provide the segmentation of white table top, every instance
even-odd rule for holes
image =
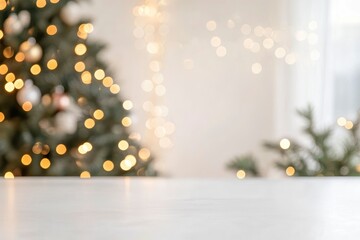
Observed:
[[[0,240],[22,239],[31,240],[77,239],[172,240],[218,239],[275,240],[305,240],[360,239],[360,179],[354,178],[266,180],[203,180],[136,178],[98,178],[86,179],[64,178],[18,178],[13,180],[0,180]]]

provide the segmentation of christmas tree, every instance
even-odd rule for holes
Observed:
[[[130,100],[122,101],[119,97],[120,87],[115,83],[104,62],[99,59],[98,54],[103,48],[102,44],[88,40],[88,34],[92,32],[94,26],[85,19],[74,23],[67,20],[66,13],[68,4],[75,4],[75,0],[0,0],[0,145],[0,174],[10,178],[16,176],[80,176],[85,178],[94,175],[153,175],[150,168],[151,158],[149,149],[139,146],[139,134],[129,134],[129,128],[132,122],[128,114],[133,105]]]

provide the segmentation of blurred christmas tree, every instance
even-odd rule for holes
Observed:
[[[141,148],[138,142],[139,138],[137,134],[129,134],[128,129],[132,122],[128,112],[132,107],[132,102],[119,99],[120,88],[109,75],[105,65],[97,56],[103,45],[89,41],[87,38],[94,28],[89,21],[81,20],[74,22],[69,20],[69,4],[75,4],[75,0],[0,0],[0,144],[0,173],[7,177],[31,175],[63,175],[88,177],[92,175],[152,175],[150,151],[146,148]]]
[[[360,176],[360,145],[359,132],[360,118],[353,122],[342,117],[338,119],[337,123],[342,127],[346,128],[347,139],[341,144],[338,140],[335,143],[333,139],[334,128],[316,129],[315,124],[312,107],[307,108],[297,113],[305,120],[305,125],[303,131],[308,140],[307,144],[301,144],[295,141],[284,138],[279,141],[273,142],[266,142],[264,145],[266,148],[276,152],[279,156],[275,163],[278,168],[282,169],[287,176]],[[257,176],[259,172],[256,165],[257,160],[250,155],[236,158],[227,165],[229,169],[236,171],[237,177],[241,179],[248,175],[247,173]]]

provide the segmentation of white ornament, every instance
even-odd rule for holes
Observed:
[[[79,4],[72,2],[68,2],[62,9],[60,13],[61,19],[66,23],[70,25],[76,24],[76,23],[80,21],[81,17],[80,12],[80,8]]]
[[[19,104],[22,105],[26,102],[28,101],[29,102],[33,105],[35,105],[39,103],[41,98],[41,93],[38,87],[32,84],[34,83],[30,80],[26,80],[25,83],[24,87],[18,92],[16,97]]]
[[[29,38],[27,41],[23,42],[20,46],[20,51],[24,53],[26,61],[32,63],[38,62],[41,59],[42,55],[42,49],[39,44],[37,44],[35,39],[33,38]]]
[[[31,19],[31,15],[28,11],[24,10],[20,12],[19,11],[18,18],[23,27],[25,27],[29,26]]]
[[[78,116],[72,112],[70,111],[63,111],[58,113],[57,113],[55,117],[55,125],[56,131],[60,134],[74,134],[77,128]]]
[[[5,20],[4,25],[4,30],[6,34],[10,34],[10,35],[14,34],[14,35],[18,34],[23,31],[23,26],[18,17],[15,13],[11,13],[8,18]]]

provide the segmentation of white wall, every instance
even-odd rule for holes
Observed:
[[[273,50],[262,49],[259,53],[251,53],[243,48],[243,41],[246,37],[240,31],[240,26],[246,23],[254,27],[258,25],[275,29],[281,28],[279,14],[282,0],[223,0],[219,1],[193,0],[169,0],[167,8],[170,17],[168,22],[170,31],[168,35],[164,65],[165,84],[167,91],[165,102],[169,109],[169,117],[176,125],[176,131],[173,137],[174,145],[172,149],[158,152],[157,167],[168,176],[192,177],[234,176],[225,169],[225,163],[235,156],[244,153],[252,152],[262,159],[261,165],[264,172],[268,172],[270,161],[260,144],[264,139],[272,140],[277,136],[274,112],[275,112],[276,93],[279,89],[276,85],[275,70],[280,71],[274,66],[280,62],[274,58]],[[132,100],[135,105],[136,129],[144,133],[145,115],[142,109],[142,104],[148,97],[141,89],[140,84],[147,76],[148,54],[144,51],[140,51],[135,48],[132,32],[134,27],[132,9],[140,1],[126,0],[93,0],[91,5],[85,4],[82,10],[95,19],[95,38],[108,42],[108,47],[104,55],[121,84],[123,96]],[[220,36],[227,49],[227,56],[223,58],[216,57],[215,50],[210,44],[210,38],[214,35]],[[251,73],[251,65],[255,62],[260,62],[264,68],[258,76]],[[215,20],[218,24],[218,29],[212,33],[206,30],[205,25],[208,20]],[[184,59],[193,59],[194,69],[184,69]],[[236,24],[234,29],[227,28],[226,23],[231,18]],[[262,40],[252,35],[253,40]]]

